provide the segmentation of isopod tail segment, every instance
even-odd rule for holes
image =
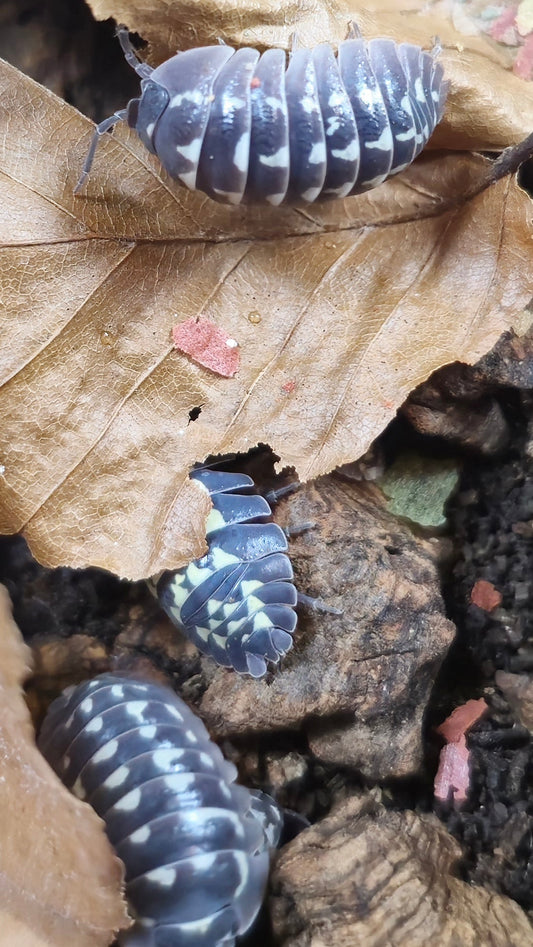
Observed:
[[[171,619],[202,652],[212,657],[218,664],[258,678],[265,676],[268,662],[276,665],[292,646],[297,620],[295,609],[298,599],[293,580],[293,569],[289,558],[287,537],[282,529],[271,521],[271,507],[267,499],[257,493],[251,476],[203,467],[192,470],[190,476],[209,493],[213,506],[207,521],[206,535],[208,550],[205,556],[176,571],[163,573],[155,585],[159,602]]]

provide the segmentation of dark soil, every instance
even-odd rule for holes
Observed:
[[[446,816],[449,829],[461,841],[465,852],[463,867],[465,878],[475,883],[488,885],[516,899],[525,909],[533,908],[533,806],[530,789],[533,772],[533,746],[530,731],[517,722],[501,694],[491,688],[496,670],[530,674],[533,667],[533,478],[533,461],[525,452],[524,438],[506,457],[489,462],[473,462],[465,469],[460,492],[449,509],[450,525],[458,558],[445,590],[450,615],[458,626],[458,639],[444,671],[448,679],[453,673],[464,695],[475,696],[482,692],[490,704],[490,715],[476,726],[469,738],[473,763],[472,791],[467,804],[459,811],[452,811]],[[470,592],[479,578],[487,579],[503,594],[502,606],[489,614],[470,602]]]

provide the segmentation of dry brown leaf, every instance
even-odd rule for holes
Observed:
[[[207,497],[187,476],[190,466],[210,454],[244,450],[265,441],[306,480],[362,455],[410,392],[438,367],[453,360],[476,361],[512,323],[532,296],[530,201],[508,178],[464,206],[437,217],[434,208],[469,187],[486,167],[480,156],[429,154],[400,177],[363,196],[305,209],[224,207],[159,177],[159,164],[124,126],[103,141],[84,196],[72,194],[86,148],[91,124],[49,93],[4,63],[0,75],[6,129],[0,154],[3,338],[0,360],[1,462],[0,530],[23,530],[37,558],[48,564],[99,565],[133,578],[181,565],[203,551]],[[200,315],[212,320],[240,344],[241,366],[236,378],[217,378],[173,349],[170,334],[175,322]],[[188,412],[202,408],[194,423]]]
[[[0,912],[2,943],[24,947],[103,947],[113,940],[113,931],[129,925],[122,894],[122,866],[113,853],[104,833],[103,824],[89,806],[78,801],[64,788],[36,748],[29,713],[24,703],[20,686],[29,669],[29,653],[11,616],[9,597],[4,587],[0,586]]]
[[[399,41],[411,41],[428,48],[436,35],[442,48],[441,61],[452,86],[444,120],[432,140],[432,146],[457,149],[494,150],[516,143],[529,134],[533,125],[533,87],[511,73],[508,51],[485,36],[466,36],[456,31],[449,20],[428,11],[427,0],[317,0],[285,3],[273,0],[176,0],[171,5],[164,0],[88,0],[96,19],[114,18],[117,23],[124,23],[150,43],[150,61],[157,65],[180,49],[217,43],[219,37],[232,46],[290,47],[295,30],[302,45],[311,46],[327,40],[334,45],[346,38],[348,21],[355,20],[365,38],[388,35]]]

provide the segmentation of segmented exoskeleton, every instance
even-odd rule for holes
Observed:
[[[192,190],[198,189],[222,203],[265,202],[272,204],[308,202],[326,198],[341,198],[368,190],[406,168],[421,152],[443,115],[447,89],[442,67],[431,53],[409,43],[396,44],[392,39],[351,38],[339,44],[337,55],[326,42],[311,49],[295,48],[287,63],[284,49],[269,49],[261,55],[253,48],[234,49],[225,45],[196,48],[178,54],[154,69],[138,60],[124,26],[117,31],[126,58],[141,77],[141,95],[97,127],[77,190],[81,187],[90,169],[99,137],[121,119],[135,129],[148,150],[157,156],[170,176]]]
[[[219,664],[259,678],[267,672],[267,661],[275,663],[290,649],[297,619],[294,609],[298,596],[292,581],[293,571],[287,552],[287,537],[280,527],[270,521],[271,509],[266,499],[256,493],[253,480],[249,476],[199,467],[189,475],[209,492],[213,505],[207,521],[208,552],[203,557],[176,571],[163,573],[156,586],[159,601],[172,620],[202,652],[210,655]]]
[[[211,741],[203,724],[168,687],[106,673],[65,692],[50,707],[39,737],[39,748],[60,778],[79,798],[87,801],[104,820],[108,837],[125,866],[126,896],[137,923],[120,941],[127,947],[233,947],[236,936],[249,929],[261,905],[269,869],[269,848],[278,842],[282,816],[271,797],[235,785],[236,769]]]

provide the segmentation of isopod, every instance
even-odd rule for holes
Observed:
[[[122,119],[135,129],[147,149],[157,156],[169,175],[187,188],[202,191],[214,200],[231,204],[249,203],[288,204],[343,197],[367,191],[408,167],[421,152],[443,115],[448,85],[434,55],[413,44],[378,37],[367,42],[358,36],[340,42],[337,53],[325,42],[312,49],[294,48],[287,65],[285,50],[273,47],[260,55],[256,49],[217,45],[182,51],[154,69],[138,59],[125,27],[119,27],[118,36],[126,59],[141,77],[141,95],[97,126],[76,191],[80,189],[89,173],[100,136]]]
[[[267,500],[255,492],[253,479],[247,475],[198,467],[189,475],[207,490],[213,503],[207,522],[208,551],[203,557],[178,570],[163,573],[156,584],[156,592],[160,603],[171,619],[202,652],[211,656],[218,664],[261,678],[267,671],[267,660],[276,664],[291,647],[297,622],[295,608],[298,597],[293,581],[293,570],[287,553],[288,545],[286,534],[271,520],[271,507]]]
[[[125,947],[233,947],[236,937],[250,928],[262,903],[269,872],[269,849],[277,844],[283,816],[271,797],[235,784],[236,770],[211,740],[203,724],[169,687],[108,673],[66,691],[50,707],[39,736],[39,748],[59,777],[76,796],[88,802],[104,821],[110,841],[125,867],[126,896],[136,924],[121,937]]]

